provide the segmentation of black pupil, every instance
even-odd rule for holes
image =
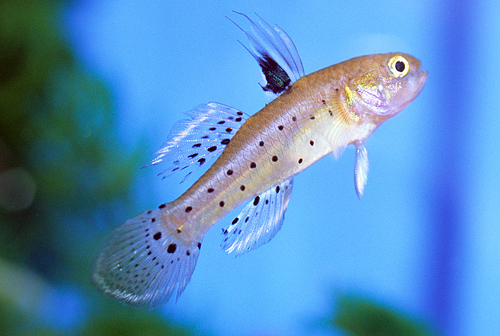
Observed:
[[[405,64],[401,61],[397,61],[395,64],[395,69],[399,72],[403,72],[405,68]]]

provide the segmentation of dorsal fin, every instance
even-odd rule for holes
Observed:
[[[255,22],[246,15],[238,12],[233,12],[245,17],[249,21],[251,26],[249,30],[245,30],[230,19],[233,23],[245,33],[250,42],[249,48],[243,45],[255,59],[261,68],[263,76],[261,83],[263,90],[269,92],[273,95],[277,96],[288,88],[291,84],[304,75],[304,70],[301,60],[294,44],[286,32],[277,26],[272,27],[256,14],[260,20]]]
[[[241,125],[248,119],[248,115],[240,111],[229,106],[214,102],[200,105],[185,113],[192,118],[189,120],[181,120],[175,123],[169,136],[169,140],[164,144],[162,148],[153,154],[157,155],[152,161],[150,165],[155,165],[166,161],[169,165],[166,169],[159,173],[165,178],[179,171],[189,170],[181,182],[185,181],[188,176],[209,161],[219,156]]]

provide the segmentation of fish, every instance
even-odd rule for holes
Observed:
[[[149,165],[167,164],[161,174],[164,178],[179,172],[185,172],[184,179],[201,167],[210,167],[177,199],[141,213],[114,229],[104,241],[93,262],[91,279],[100,291],[132,306],[154,308],[167,303],[176,290],[176,301],[188,284],[195,268],[205,234],[232,210],[242,206],[240,213],[223,228],[221,248],[226,252],[242,255],[270,241],[281,228],[293,187],[293,180],[296,175],[331,152],[338,159],[348,145],[355,145],[354,181],[357,197],[363,196],[369,166],[365,141],[383,122],[396,115],[415,99],[422,89],[428,77],[419,60],[409,54],[397,52],[356,57],[306,75],[296,47],[286,32],[278,26],[271,26],[260,17],[255,21],[243,13],[233,12],[250,27],[246,30],[230,19],[248,37],[248,46],[242,43],[259,65],[262,73],[261,88],[274,99],[259,111],[251,116],[235,108],[215,102],[199,105],[187,113],[189,119],[179,121],[174,125],[169,137]]]

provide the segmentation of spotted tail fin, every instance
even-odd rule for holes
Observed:
[[[102,292],[128,304],[136,306],[147,306],[153,308],[166,303],[177,287],[177,299],[181,294],[189,281],[196,265],[201,245],[201,240],[188,242],[177,232],[172,233],[163,222],[161,208],[142,213],[130,219],[114,230],[103,244],[94,262],[91,278],[93,282]]]

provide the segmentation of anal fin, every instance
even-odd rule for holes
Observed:
[[[284,214],[290,199],[293,185],[293,178],[291,178],[255,197],[245,206],[237,217],[232,221],[230,225],[223,230],[224,239],[221,245],[222,249],[228,253],[235,252],[237,256],[241,255],[262,245],[270,241],[281,228],[284,218]]]

